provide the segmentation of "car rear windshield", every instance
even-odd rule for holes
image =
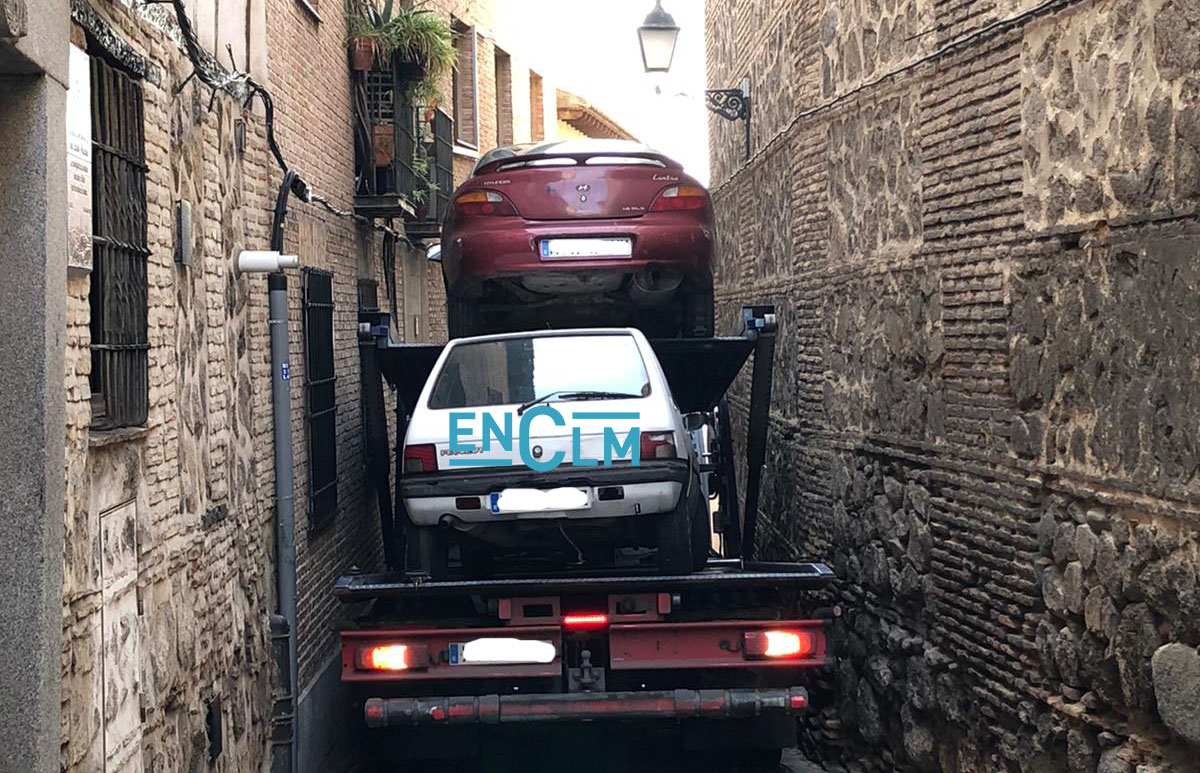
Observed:
[[[627,334],[597,334],[577,336],[537,336],[465,343],[453,346],[437,378],[429,402],[430,409],[447,409],[524,403],[547,395],[577,392],[603,392],[642,396],[650,395],[649,376],[634,337]]]

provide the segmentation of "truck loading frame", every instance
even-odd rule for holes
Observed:
[[[395,446],[389,449],[381,386],[364,387],[370,475],[379,504],[391,570],[383,573],[350,573],[338,579],[334,592],[343,605],[342,680],[352,691],[363,747],[379,759],[431,756],[450,750],[468,752],[486,726],[600,721],[630,730],[701,723],[700,741],[767,757],[795,741],[795,716],[810,707],[807,687],[815,671],[831,664],[826,628],[839,609],[828,605],[826,592],[835,576],[823,561],[763,562],[755,560],[759,490],[766,450],[775,332],[773,307],[743,307],[743,336],[651,341],[682,413],[707,416],[718,440],[714,462],[705,464],[721,503],[714,529],[721,534],[722,555],[692,574],[665,576],[641,567],[539,573],[432,582],[403,547],[406,517],[398,493],[399,466],[391,465],[404,440],[406,407],[414,404],[443,347],[438,344],[397,344],[390,339],[388,314],[369,312],[359,314],[364,381],[384,377],[397,394]],[[726,394],[751,355],[750,404],[746,419],[745,504],[739,515],[730,415]],[[515,662],[469,659],[468,644],[511,641],[545,654]]]

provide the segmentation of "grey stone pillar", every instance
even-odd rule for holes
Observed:
[[[48,773],[59,769],[61,679],[64,450],[64,360],[66,269],[66,160],[65,115],[69,13],[65,0],[0,0],[5,35],[0,38],[0,419],[0,621],[0,651],[5,653],[5,673],[0,685],[0,770]]]

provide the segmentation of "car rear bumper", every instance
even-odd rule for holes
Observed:
[[[448,287],[457,295],[477,295],[484,280],[542,273],[571,272],[590,272],[632,274],[652,266],[666,267],[679,272],[685,277],[706,287],[711,285],[713,230],[684,213],[657,213],[652,216],[585,221],[524,221],[517,218],[478,219],[457,231],[450,243],[443,245],[443,265]],[[618,237],[627,236],[633,239],[633,254],[627,258],[542,259],[539,254],[539,241],[548,238],[597,237]]]
[[[565,519],[573,520],[648,515],[666,512],[676,507],[683,485],[676,482],[656,482],[602,487],[589,487],[590,508],[574,510],[552,510],[493,513],[488,508],[490,491],[480,490],[459,496],[478,497],[482,507],[477,509],[458,509],[456,496],[420,497],[405,498],[405,505],[412,523],[421,526],[436,526],[444,515],[452,515],[455,520],[465,523],[500,523],[519,520],[526,521]],[[620,499],[602,500],[598,498],[597,488],[620,489]]]
[[[661,482],[685,483],[690,471],[689,461],[682,459],[648,461],[638,465],[598,466],[585,467],[564,465],[544,472],[525,468],[499,467],[441,471],[434,473],[411,474],[400,480],[401,497],[465,496],[511,488],[599,487]]]
[[[690,689],[583,693],[411,698],[368,698],[363,706],[367,726],[374,728],[422,725],[540,723],[588,720],[608,720],[757,717],[768,715],[799,715],[809,707],[808,691],[801,687],[770,689]]]
[[[605,467],[561,467],[545,472],[512,469],[453,471],[415,476],[401,482],[401,494],[410,518],[415,525],[428,526],[436,525],[447,514],[464,523],[493,523],[522,520],[609,518],[666,512],[676,506],[691,470],[685,460],[662,460],[635,466]],[[493,514],[488,507],[489,494],[508,488],[533,488],[545,490],[560,487],[589,488],[591,507],[580,510]],[[458,509],[456,501],[460,497],[480,497],[481,509]],[[619,489],[620,498],[602,499],[597,489]]]

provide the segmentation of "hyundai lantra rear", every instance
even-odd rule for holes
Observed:
[[[713,334],[712,261],[714,235],[713,210],[708,192],[675,161],[639,143],[614,140],[573,140],[501,147],[483,155],[472,175],[455,193],[442,230],[441,254],[448,301],[448,323],[451,337],[547,327],[634,326],[656,337],[707,337]]]

